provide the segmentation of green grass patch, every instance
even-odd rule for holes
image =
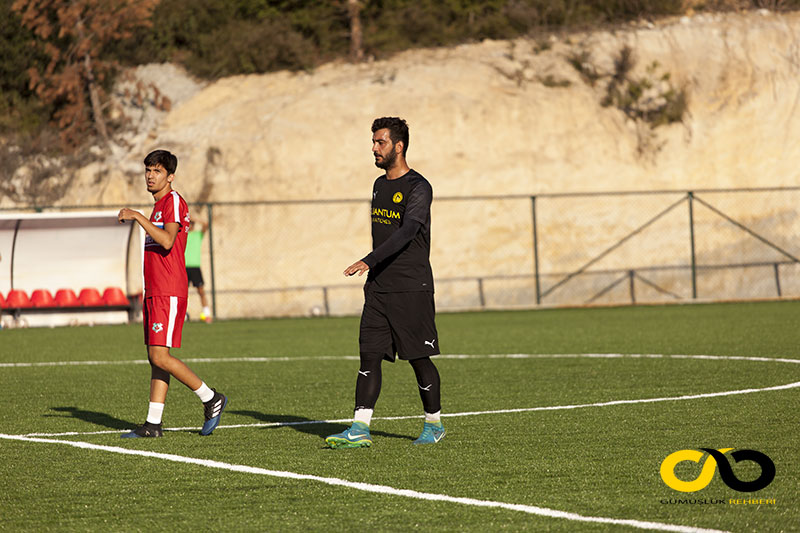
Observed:
[[[796,330],[800,302],[763,303],[443,314],[437,318],[444,353],[473,355],[467,358],[438,358],[445,414],[473,413],[444,418],[449,435],[436,446],[416,447],[410,443],[421,430],[421,407],[410,365],[384,363],[383,386],[372,426],[374,445],[371,449],[329,450],[323,437],[347,426],[339,421],[280,426],[275,423],[347,419],[352,411],[357,361],[337,356],[357,355],[358,318],[279,319],[186,324],[183,347],[173,353],[182,359],[209,358],[215,361],[189,363],[206,382],[228,394],[231,402],[220,427],[210,438],[197,436],[203,413],[196,396],[173,380],[163,421],[169,430],[162,439],[121,440],[118,433],[144,421],[150,373],[146,361],[140,325],[0,331],[0,364],[96,361],[120,364],[0,367],[4,406],[0,414],[0,434],[79,433],[49,438],[147,451],[461,497],[541,507],[590,516],[655,522],[737,531],[789,531],[800,521],[795,421],[799,406],[798,388],[719,397],[600,406],[590,404],[663,398],[770,387],[800,381],[800,363],[667,357],[680,354],[800,359]],[[300,531],[351,528],[382,530],[435,529],[445,530],[634,531],[626,526],[578,522],[511,511],[369,493],[308,480],[292,480],[70,446],[0,439],[1,530],[47,531],[215,529],[245,531]],[[703,447],[755,449],[772,458],[778,471],[772,484],[756,493],[740,493],[726,486],[717,472],[707,487],[695,493],[679,493],[665,485],[658,474],[661,461],[672,452]],[[746,498],[775,499],[775,504],[750,505],[669,503],[681,499],[729,500]],[[732,466],[738,478],[750,481],[759,475],[758,467],[747,461]],[[662,357],[583,357],[557,354],[666,354]],[[700,466],[682,462],[677,474],[688,481],[698,475]],[[488,354],[532,354],[525,358],[492,358]],[[267,362],[234,361],[241,357],[265,357]]]

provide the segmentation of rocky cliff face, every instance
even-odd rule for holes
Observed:
[[[604,191],[636,191],[795,186],[800,173],[800,14],[778,15],[766,11],[741,14],[701,15],[584,34],[507,42],[486,42],[447,49],[409,51],[386,61],[326,65],[312,72],[241,76],[202,85],[168,64],[136,68],[127,95],[121,86],[117,112],[133,117],[136,127],[114,155],[80,169],[59,204],[71,205],[151,203],[142,182],[142,158],[150,149],[167,148],[179,156],[176,188],[191,202],[217,201],[363,199],[345,209],[323,203],[289,208],[218,208],[214,213],[217,289],[239,295],[227,315],[298,314],[320,305],[321,294],[302,287],[299,292],[247,293],[241,287],[273,289],[298,286],[297,273],[302,271],[304,285],[335,288],[324,295],[333,312],[357,312],[360,298],[356,282],[342,288],[341,269],[365,254],[369,247],[367,204],[372,181],[379,173],[370,154],[370,123],[376,116],[403,116],[411,126],[408,162],[432,182],[436,198]],[[437,285],[437,301],[453,308],[478,306],[475,279],[484,276],[518,276],[519,286],[505,280],[495,299],[498,306],[530,305],[533,296],[530,201],[524,199],[480,202],[443,200],[434,204],[435,249],[431,257],[438,280],[470,278]],[[551,288],[565,273],[574,271],[678,198],[644,199],[630,217],[587,198],[560,204],[555,199],[543,206],[540,266]],[[685,272],[688,232],[683,209],[640,244],[631,239],[629,259],[596,263],[607,269],[627,269],[633,263],[682,265],[671,280],[656,280],[661,295],[692,296]],[[785,219],[781,240],[796,229],[797,214],[771,197],[759,200],[760,220]],[[697,253],[714,264],[735,241],[711,242]],[[146,104],[152,83],[172,104],[159,110]],[[730,208],[738,217],[754,219],[745,202]],[[601,228],[601,236],[581,237],[580,228]],[[492,304],[491,282],[485,282],[481,299]],[[586,290],[602,292],[606,279]],[[139,92],[147,97],[136,103],[130,95]],[[569,301],[587,301],[582,294]]]
[[[59,204],[149,202],[139,179],[142,155],[159,146],[175,151],[180,161],[176,186],[191,200],[260,200],[363,197],[377,171],[371,163],[369,125],[375,116],[396,115],[406,118],[411,126],[409,162],[433,182],[437,195],[452,196],[489,194],[795,185],[798,180],[800,117],[800,14],[753,13],[725,15],[700,15],[623,29],[535,41],[490,42],[447,49],[409,51],[389,60],[360,64],[329,64],[309,73],[279,73],[228,78],[205,86],[195,83],[170,66],[140,68],[135,74],[171,98],[171,110],[142,113],[129,146],[83,169]],[[643,81],[652,102],[668,90],[685,91],[687,106],[682,122],[652,128],[614,105],[602,105],[615,63],[624,47],[630,48],[635,64],[629,78]],[[597,73],[594,87],[582,70]]]

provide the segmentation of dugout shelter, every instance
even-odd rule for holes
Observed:
[[[119,224],[116,211],[84,211],[80,212],[0,214],[0,302],[4,325],[31,326],[48,326],[126,323],[137,318],[140,312],[140,300],[143,289],[142,269],[144,240],[141,228],[130,221]]]

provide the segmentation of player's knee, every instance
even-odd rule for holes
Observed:
[[[161,369],[166,370],[171,356],[168,349],[165,347],[151,347],[148,351],[148,358],[151,365]]]
[[[159,380],[164,382],[168,387],[170,383],[170,374],[166,371],[157,367],[152,367],[151,375],[151,379]]]
[[[361,352],[360,364],[358,372],[358,379],[359,383],[364,382],[372,382],[376,380],[380,384],[381,376],[381,371],[382,355],[375,353],[367,353]]]
[[[435,368],[433,362],[430,357],[420,357],[422,358],[413,359],[409,360],[410,365],[415,369],[425,370],[429,370],[431,367]]]
[[[362,371],[369,370],[379,370],[383,359],[383,354],[378,353],[364,352],[360,352],[360,367]]]

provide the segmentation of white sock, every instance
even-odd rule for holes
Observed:
[[[354,421],[361,422],[369,426],[371,421],[371,418],[373,413],[373,409],[360,408],[360,409],[355,410],[354,416]]]
[[[436,423],[440,422],[441,411],[437,411],[436,413],[425,413],[425,421],[431,423]]]
[[[197,390],[194,390],[195,393],[199,398],[204,403],[211,400],[214,397],[214,393],[203,381],[201,385]]]
[[[203,315],[210,316],[211,315],[211,311],[210,307],[206,306],[207,307],[203,307],[202,313]]]
[[[156,424],[160,424],[162,421],[162,417],[165,404],[163,403],[150,402],[149,405],[148,414],[146,420],[147,423]]]

